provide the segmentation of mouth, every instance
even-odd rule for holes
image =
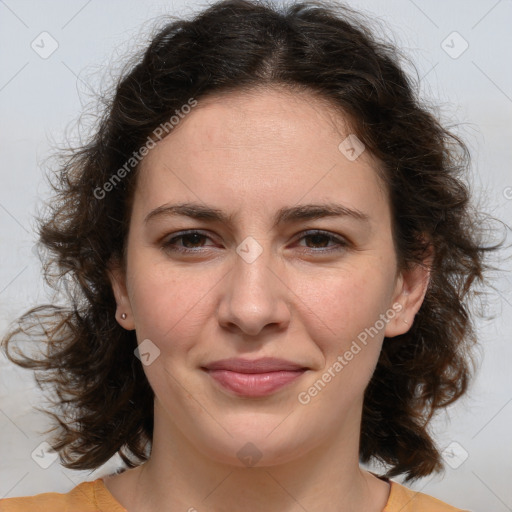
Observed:
[[[309,368],[286,360],[273,358],[261,358],[256,360],[238,359],[225,359],[208,364],[202,368],[218,385],[238,396],[253,397],[261,397],[270,395],[290,384],[302,376]]]

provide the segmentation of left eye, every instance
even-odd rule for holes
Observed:
[[[303,234],[299,240],[304,240],[306,243],[306,247],[310,249],[324,249],[329,250],[342,248],[348,245],[344,240],[338,237],[326,232],[318,231],[310,231]],[[329,243],[334,243],[334,245],[328,246]]]

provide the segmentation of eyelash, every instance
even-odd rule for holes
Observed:
[[[313,236],[322,236],[329,240],[327,242],[336,242],[339,247],[321,248],[316,249],[308,248],[304,252],[313,254],[342,251],[346,249],[349,245],[347,241],[328,232],[320,230],[308,230],[303,233],[299,240]],[[189,230],[191,231],[182,232],[163,242],[162,247],[165,250],[171,252],[176,252],[184,254],[199,253],[205,248],[199,247],[195,249],[180,247],[176,246],[176,241],[182,240],[188,236],[198,235],[202,238],[207,238],[211,239],[209,236],[197,230]]]

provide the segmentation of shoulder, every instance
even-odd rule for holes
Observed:
[[[391,489],[388,502],[383,512],[467,512],[443,502],[433,497],[420,492],[414,491],[394,481],[390,481]]]
[[[67,493],[63,493],[49,492],[27,497],[0,499],[0,512],[99,512],[105,510],[112,512],[127,512],[124,508],[114,500],[104,485],[102,478],[91,482],[84,482],[78,485]]]

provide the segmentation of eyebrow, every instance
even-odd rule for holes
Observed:
[[[369,222],[370,219],[368,215],[356,209],[351,208],[335,203],[323,203],[321,204],[307,204],[281,208],[274,217],[274,227],[280,224],[308,220],[312,220],[327,217],[348,217],[363,222]],[[233,214],[226,214],[222,210],[198,203],[182,203],[178,204],[166,204],[156,208],[149,212],[144,219],[145,224],[156,218],[178,216],[184,216],[199,220],[223,223],[228,225],[233,223]]]

